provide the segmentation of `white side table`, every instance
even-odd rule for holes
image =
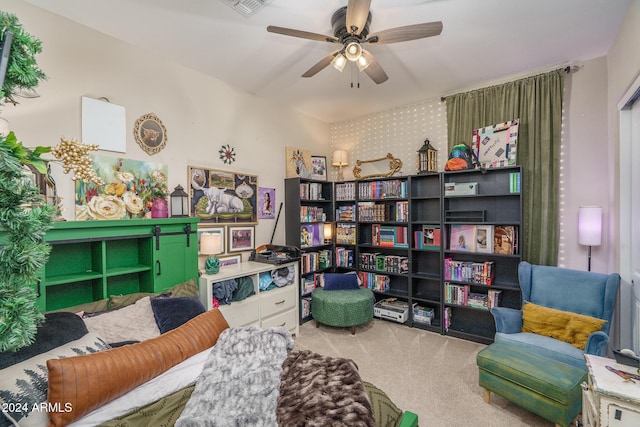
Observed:
[[[583,402],[582,415],[584,427],[640,427],[640,380],[633,380],[636,382],[625,382],[623,378],[608,370],[605,366],[632,373],[636,373],[632,367],[616,363],[614,359],[585,354],[585,359],[588,370],[588,384],[583,384]]]

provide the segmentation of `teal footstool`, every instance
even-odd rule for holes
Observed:
[[[485,389],[485,402],[490,403],[490,392],[494,392],[507,400],[532,412],[560,426],[568,426],[581,411],[582,403],[581,383],[587,380],[587,372],[574,366],[567,364],[536,354],[516,345],[505,343],[494,343],[479,352],[477,356],[477,364],[479,368],[479,385]]]
[[[312,315],[316,322],[316,328],[321,324],[338,327],[350,327],[353,335],[356,331],[356,326],[362,325],[368,323],[373,317],[374,296],[372,291],[366,288],[343,290],[334,290],[326,291],[321,288],[317,288],[312,292],[311,311]]]

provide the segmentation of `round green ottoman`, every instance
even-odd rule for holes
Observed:
[[[351,327],[351,334],[355,334],[356,326],[362,325],[368,323],[373,317],[374,294],[371,289],[364,288],[348,290],[334,290],[326,291],[321,288],[317,288],[312,292],[311,311],[313,317],[316,321],[316,328],[320,323],[325,325],[339,327]]]

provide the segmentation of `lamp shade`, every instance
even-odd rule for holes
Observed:
[[[335,166],[347,166],[348,164],[348,153],[344,150],[337,150],[333,152],[332,161],[332,165]]]
[[[200,253],[208,255],[213,255],[222,253],[222,235],[217,233],[202,233],[200,240]]]
[[[591,246],[597,246],[601,245],[602,235],[602,208],[597,206],[579,206],[578,225],[578,239],[580,245]]]

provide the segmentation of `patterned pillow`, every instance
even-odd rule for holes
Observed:
[[[373,415],[376,423],[376,427],[396,427],[402,419],[402,412],[389,398],[384,391],[381,390],[371,383],[364,381],[364,385],[370,399],[372,406]]]
[[[144,297],[133,304],[117,310],[108,311],[96,316],[88,317],[83,319],[89,331],[97,334],[109,343],[117,343],[125,341],[141,341],[159,336],[160,332],[154,316],[149,297]]]
[[[43,404],[47,402],[48,375],[46,360],[64,358],[84,354],[95,353],[110,348],[106,342],[94,333],[89,332],[80,338],[0,370],[0,405],[18,422],[21,427],[40,426],[46,426],[48,421],[48,415]],[[0,426],[9,425],[6,417],[0,415]]]

